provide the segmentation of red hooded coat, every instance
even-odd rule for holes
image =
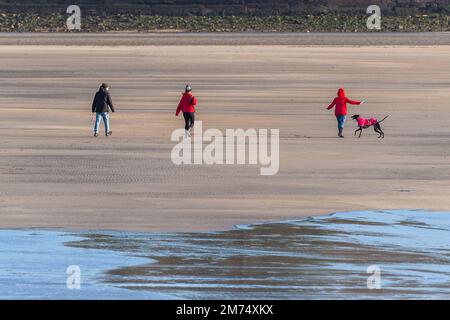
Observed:
[[[337,95],[337,96],[328,107],[327,109],[329,110],[335,106],[335,114],[336,116],[347,115],[347,103],[354,105],[359,105],[362,103],[359,101],[355,101],[350,99],[345,96],[345,92],[343,88],[339,88]]]
[[[195,112],[195,107],[197,104],[197,99],[189,92],[185,92],[187,93],[184,93],[181,99],[177,108],[176,113],[177,117],[180,112],[180,111],[185,112]]]

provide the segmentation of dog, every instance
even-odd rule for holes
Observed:
[[[384,138],[384,133],[381,128],[380,123],[386,119],[389,115],[385,117],[381,120],[379,121],[375,118],[366,119],[362,117],[359,115],[353,115],[352,118],[353,120],[357,121],[359,129],[355,130],[354,136],[357,136],[356,135],[359,130],[359,139],[361,136],[363,128],[364,129],[366,129],[372,126],[374,127],[374,131],[378,133],[379,134],[378,138]]]

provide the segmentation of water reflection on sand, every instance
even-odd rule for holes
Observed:
[[[450,298],[450,212],[403,211],[375,211],[343,213],[294,221],[246,226],[227,232],[158,234],[142,233],[94,232],[83,234],[84,240],[65,243],[72,247],[107,249],[151,259],[148,264],[118,268],[107,272],[103,279],[106,283],[137,292],[158,292],[191,299],[320,299],[401,298]],[[367,289],[367,267],[375,265],[381,269],[381,290],[371,290]]]

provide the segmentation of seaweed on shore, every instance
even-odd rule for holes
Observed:
[[[97,15],[82,15],[81,32],[114,32],[127,31],[146,32],[163,31],[206,32],[366,32],[370,31],[374,32],[378,30],[369,30],[366,25],[367,16],[331,14],[294,16],[198,16],[168,16],[125,14],[115,14],[102,17]],[[0,32],[78,32],[68,30],[66,23],[67,15],[57,14],[41,15],[26,13],[1,13],[0,18]],[[442,14],[433,14],[431,15],[401,16],[387,16],[382,18],[381,32],[417,32],[450,31],[448,15]]]

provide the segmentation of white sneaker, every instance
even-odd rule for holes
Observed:
[[[189,131],[185,130],[185,138],[190,138],[191,137],[191,133]]]

